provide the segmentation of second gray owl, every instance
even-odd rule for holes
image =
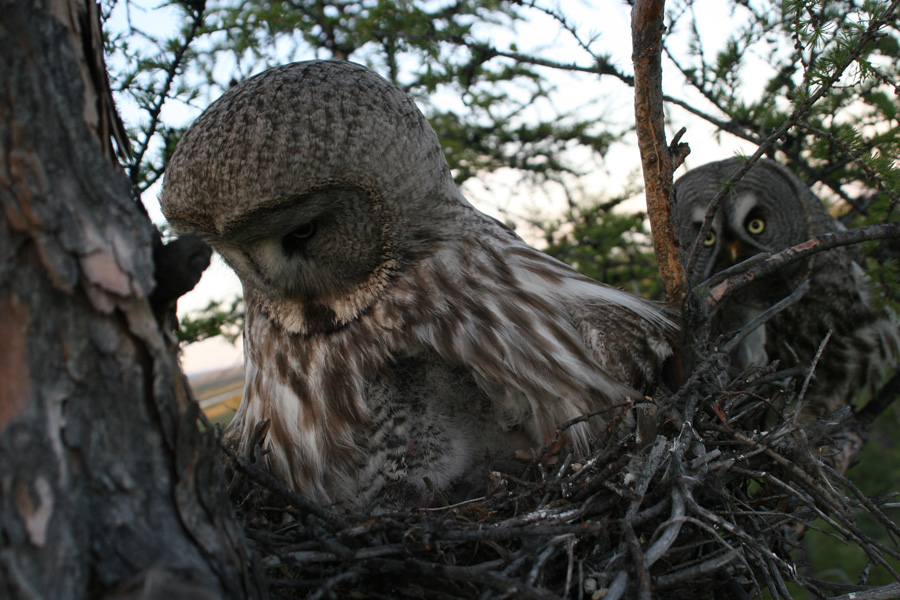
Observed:
[[[434,130],[405,93],[362,66],[336,61],[314,61],[278,67],[240,83],[211,105],[182,138],[167,170],[161,199],[163,211],[176,231],[198,233],[216,249],[241,279],[248,310],[244,334],[246,384],[243,400],[225,438],[244,450],[257,421],[271,420],[266,459],[272,472],[292,487],[321,502],[356,508],[378,503],[423,503],[438,489],[452,499],[479,492],[494,461],[548,442],[558,426],[590,412],[602,413],[565,432],[573,449],[583,452],[627,401],[652,387],[662,361],[670,354],[671,320],[662,307],[587,278],[524,243],[511,229],[474,209],[457,189]]]
[[[746,286],[716,308],[711,324],[713,337],[734,331],[794,291],[803,281],[810,281],[810,289],[798,303],[781,313],[744,339],[731,358],[734,373],[778,359],[780,368],[811,365],[819,345],[831,329],[832,334],[815,372],[815,379],[807,397],[809,410],[814,413],[831,412],[849,404],[858,390],[877,384],[885,369],[897,357],[898,337],[897,324],[874,309],[870,301],[866,280],[855,250],[845,247],[819,253]],[[714,274],[764,251],[778,252],[824,233],[843,229],[808,186],[786,168],[772,160],[762,159],[731,189],[718,208],[710,234],[702,241],[697,263],[688,275],[691,285],[697,285]],[[737,158],[710,163],[689,171],[675,183],[675,216],[682,245],[687,252],[695,241],[710,201],[745,161]]]

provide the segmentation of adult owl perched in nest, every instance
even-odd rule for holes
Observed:
[[[811,367],[819,346],[832,331],[815,371],[815,378],[807,396],[807,411],[816,414],[835,411],[849,404],[858,390],[878,384],[884,370],[896,360],[898,345],[898,325],[873,307],[856,250],[846,246],[814,255],[749,284],[718,306],[712,316],[711,331],[714,336],[733,332],[794,291],[807,280],[810,288],[798,302],[744,338],[732,355],[733,374],[778,360],[780,368]],[[687,277],[694,286],[718,272],[765,251],[778,252],[824,233],[843,230],[807,185],[785,167],[772,160],[762,159],[728,192],[716,212],[709,235],[702,241],[697,262]],[[689,171],[675,183],[675,215],[683,247],[690,248],[696,238],[711,200],[745,161],[737,158],[707,164]]]
[[[474,209],[458,191],[434,131],[406,94],[362,66],[339,61],[311,61],[277,67],[238,84],[205,111],[182,138],[167,170],[161,198],[163,211],[177,232],[199,234],[217,250],[242,281],[247,308],[244,336],[246,382],[243,400],[225,438],[242,448],[259,420],[271,419],[266,458],[271,471],[291,486],[320,502],[360,508],[374,501],[428,502],[432,489],[444,490],[451,499],[471,492],[461,483],[488,460],[545,443],[560,424],[591,412],[616,407],[650,387],[669,352],[670,319],[659,306],[587,278],[529,246],[504,225]],[[601,417],[567,430],[570,443],[581,452],[605,426]]]

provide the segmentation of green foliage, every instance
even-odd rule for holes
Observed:
[[[198,342],[221,335],[232,344],[241,336],[243,328],[245,312],[245,304],[242,298],[234,298],[229,301],[213,299],[203,310],[184,316],[181,320],[179,329],[177,333],[180,341],[184,343]]]
[[[531,65],[509,58],[478,36],[489,27],[509,29],[523,18],[520,3],[496,0],[459,0],[452,2],[413,2],[409,0],[329,0],[274,2],[265,0],[225,1],[201,6],[197,3],[175,4],[184,24],[175,32],[166,35],[152,34],[131,21],[126,29],[108,37],[107,51],[111,56],[113,88],[147,117],[130,130],[137,157],[127,168],[138,195],[158,180],[182,130],[163,124],[162,109],[166,103],[202,107],[238,80],[277,64],[313,58],[336,58],[352,60],[369,66],[411,94],[432,122],[447,151],[448,160],[458,182],[502,168],[511,168],[538,182],[575,172],[564,151],[580,146],[600,156],[621,135],[608,132],[594,120],[552,110],[555,89],[546,76]],[[537,117],[533,108],[538,102],[550,111]],[[455,98],[452,110],[434,97]],[[230,72],[222,78],[222,65],[230,65]]]
[[[109,64],[110,83],[119,103],[136,109],[141,116],[139,123],[129,123],[128,131],[134,155],[130,161],[124,165],[137,198],[160,178],[182,132],[178,129],[165,124],[162,119],[164,107],[168,104],[180,103],[189,104],[199,98],[199,88],[188,84],[184,76],[185,66],[199,57],[194,46],[203,33],[205,14],[202,3],[172,3],[173,18],[178,17],[177,31],[168,35],[160,35],[145,30],[137,17],[133,23],[128,10],[128,28],[112,31],[109,18],[118,3],[114,0],[105,4],[101,13],[104,23],[104,42]],[[126,8],[131,8],[131,2],[125,1]]]
[[[891,210],[897,199],[897,166],[885,158],[899,156],[897,84],[900,79],[900,31],[896,14],[887,15],[888,2],[858,2],[854,0],[768,0],[735,3],[735,10],[747,13],[746,26],[730,37],[724,48],[709,59],[698,36],[690,48],[691,63],[677,64],[693,86],[703,93],[724,130],[759,145],[797,107],[824,87],[828,93],[802,116],[800,123],[775,145],[773,154],[812,184],[819,184],[839,201],[849,204],[848,222],[867,212],[871,192],[891,195]],[[748,81],[766,70],[770,73],[760,93],[754,93]],[[753,57],[761,57],[766,65],[764,70]],[[680,22],[674,19],[669,28],[677,30]],[[889,215],[883,212],[872,217],[883,220]],[[866,32],[870,24],[878,25],[875,32]],[[690,23],[692,31],[698,30],[695,22]]]

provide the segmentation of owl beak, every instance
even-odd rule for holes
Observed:
[[[730,258],[732,263],[736,263],[738,256],[738,241],[733,241],[728,244],[728,249]]]

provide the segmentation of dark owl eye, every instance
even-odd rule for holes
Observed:
[[[703,245],[707,247],[714,245],[716,241],[716,234],[711,230],[703,241]]]
[[[754,218],[748,222],[746,227],[749,232],[754,235],[758,235],[764,231],[766,225],[764,220],[760,218]]]
[[[304,246],[308,241],[316,232],[316,227],[315,222],[308,222],[300,225],[282,238],[282,244],[284,249],[288,254],[292,254],[301,251]]]
[[[315,232],[315,222],[309,222],[303,224],[299,226],[293,231],[288,235],[295,239],[300,240],[304,240],[310,238]]]

